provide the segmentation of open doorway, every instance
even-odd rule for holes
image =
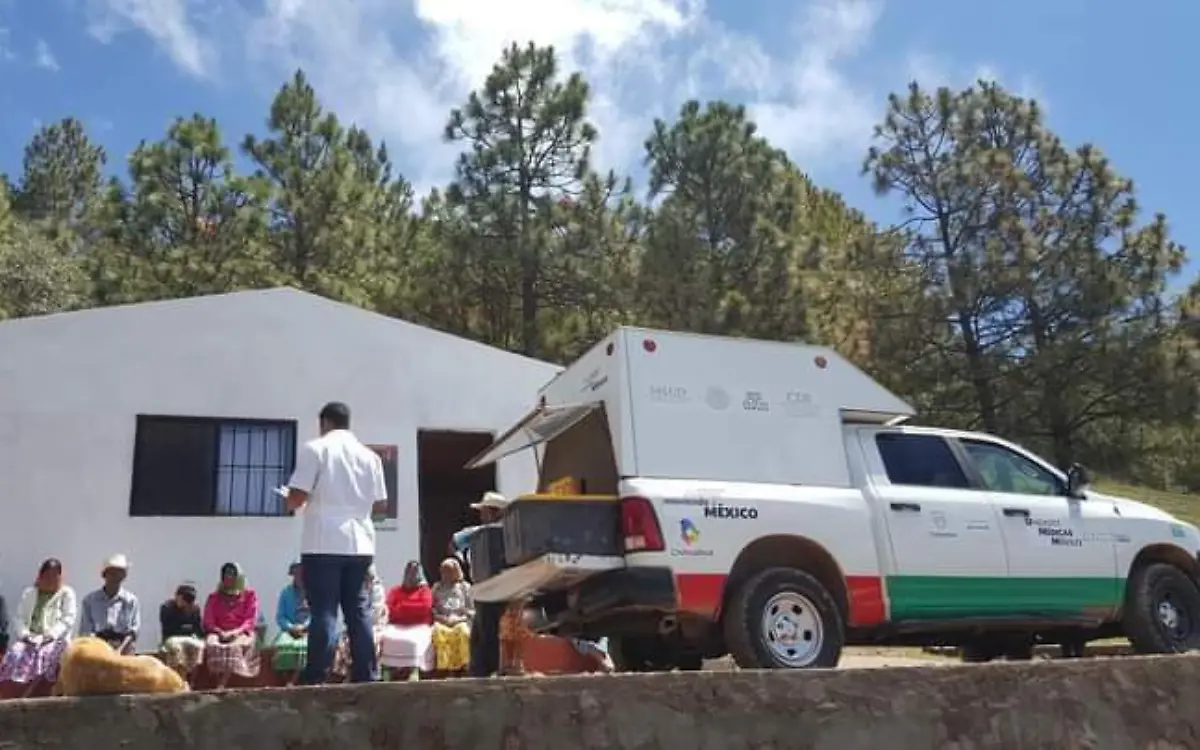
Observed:
[[[432,582],[437,577],[440,562],[448,555],[450,536],[465,526],[478,523],[478,515],[468,507],[479,500],[485,491],[496,489],[496,467],[494,463],[472,470],[464,469],[465,463],[493,443],[492,433],[433,430],[420,430],[417,435],[420,551],[422,565]]]

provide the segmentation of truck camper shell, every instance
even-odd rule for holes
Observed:
[[[616,494],[619,479],[631,477],[844,487],[850,486],[841,426],[845,423],[896,424],[914,415],[914,409],[831,349],[809,345],[620,327],[541,388],[534,409],[467,465],[482,466],[521,450],[543,445],[540,491],[559,478],[574,477],[588,494]]]

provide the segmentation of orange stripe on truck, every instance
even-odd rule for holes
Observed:
[[[676,574],[675,579],[678,610],[715,620],[720,613],[727,575],[723,574]],[[868,627],[886,622],[886,605],[884,600],[882,579],[876,576],[847,576],[846,581],[849,603],[849,626],[854,627]]]

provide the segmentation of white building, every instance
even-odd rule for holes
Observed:
[[[276,597],[298,552],[300,518],[287,516],[271,489],[287,481],[296,444],[317,435],[317,413],[325,402],[339,399],[352,407],[352,429],[362,440],[397,456],[389,472],[394,511],[378,532],[378,567],[386,584],[396,583],[407,559],[420,558],[431,577],[447,549],[449,535],[473,518],[466,505],[494,486],[509,494],[534,488],[536,467],[530,451],[504,460],[496,470],[464,471],[463,464],[529,408],[538,388],[557,372],[558,367],[287,288],[63,313],[0,323],[0,589],[12,609],[44,559],[57,556],[80,597],[100,585],[100,566],[107,556],[121,551],[131,559],[128,587],[141,597],[145,622],[140,648],[152,648],[158,641],[157,608],[183,580],[195,580],[203,596],[212,589],[224,561],[240,562],[273,624]]]

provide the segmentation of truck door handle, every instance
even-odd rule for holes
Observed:
[[[1022,517],[1027,518],[1031,515],[1029,509],[1019,508],[1003,508],[1003,514],[1008,517]]]
[[[918,503],[900,502],[892,502],[890,505],[890,510],[898,512],[921,512],[921,507]]]

